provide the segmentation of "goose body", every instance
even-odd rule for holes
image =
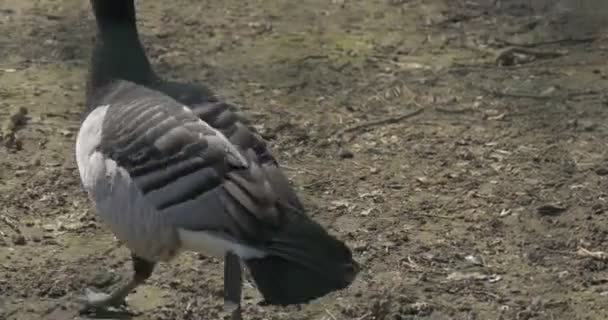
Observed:
[[[225,221],[215,220],[204,208],[218,212],[216,203],[210,203],[207,198],[219,199],[215,188],[220,186],[226,164],[245,171],[248,167],[247,161],[222,134],[201,120],[188,108],[161,94],[128,82],[118,82],[114,87],[117,92],[136,93],[140,97],[111,99],[108,103],[94,109],[84,121],[77,139],[76,154],[83,185],[89,194],[101,218],[108,223],[118,238],[124,241],[134,254],[149,261],[167,261],[176,254],[175,249],[185,247],[222,256],[228,251],[233,251],[243,258],[264,256],[261,251],[219,238],[213,234],[214,225]],[[193,221],[199,219],[207,224],[205,231],[191,231],[179,226],[180,222]],[[193,218],[183,218],[189,213],[193,213]]]
[[[152,70],[138,38],[133,0],[91,0],[98,26],[98,34],[87,85],[85,115],[76,141],[76,155],[81,181],[100,217],[132,252],[134,275],[131,281],[109,295],[88,291],[87,306],[97,308],[120,304],[129,293],[150,276],[157,262],[170,260],[186,249],[225,258],[225,298],[238,305],[240,298],[240,260],[247,266],[266,303],[281,305],[303,303],[348,286],[358,273],[359,268],[347,246],[310,218],[264,141],[239,114],[235,107],[219,100],[205,87],[161,80]],[[233,312],[233,319],[239,319],[241,313]]]

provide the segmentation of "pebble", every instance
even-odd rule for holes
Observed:
[[[608,175],[608,167],[602,167],[597,169],[596,169],[595,173],[598,175],[603,176]]]
[[[27,242],[25,237],[21,234],[17,234],[12,237],[12,240],[15,245],[25,245],[26,243]]]
[[[354,157],[354,154],[350,151],[346,149],[342,148],[340,148],[338,152],[338,156],[343,159],[349,159]]]

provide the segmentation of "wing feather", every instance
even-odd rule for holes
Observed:
[[[119,101],[106,101],[110,105],[103,126],[104,133],[100,146],[102,152],[126,170],[144,197],[176,227],[188,230],[224,232],[227,237],[237,241],[249,240],[264,241],[280,220],[275,192],[262,167],[258,165],[255,153],[243,151],[232,143],[222,134],[197,117],[195,113],[167,96],[140,86],[133,85],[123,88],[138,91],[140,95],[130,94],[131,100],[125,99],[125,95],[115,95],[123,98]],[[206,114],[220,115],[216,118],[229,126],[236,116],[232,114],[214,113],[215,105]],[[244,128],[237,128],[240,141],[251,141],[252,137]]]
[[[235,106],[222,102],[213,101],[201,103],[190,106],[195,114],[201,119],[224,134],[232,143],[246,152],[253,152],[253,157],[261,166],[265,176],[275,193],[281,201],[285,201],[300,211],[305,212],[304,208],[299,198],[275,159],[270,152],[267,144],[254,128],[248,125],[248,121],[237,112]]]

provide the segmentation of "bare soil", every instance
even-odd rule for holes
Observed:
[[[169,78],[202,82],[241,106],[267,138],[315,218],[349,243],[365,270],[350,288],[300,307],[258,307],[259,295],[250,284],[245,289],[244,314],[247,319],[391,320],[412,319],[608,319],[608,219],[608,64],[608,40],[603,29],[607,6],[587,1],[564,1],[338,0],[223,0],[138,1],[142,39],[158,71]],[[94,31],[88,0],[0,0],[0,287],[0,319],[87,319],[98,315],[80,314],[77,299],[88,285],[107,291],[131,275],[128,253],[95,216],[81,188],[74,160],[74,142],[83,105],[84,82]],[[173,263],[160,265],[151,280],[128,298],[129,314],[118,313],[105,318],[160,319],[216,319],[222,317],[222,261],[187,252]]]

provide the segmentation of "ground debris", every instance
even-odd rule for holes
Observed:
[[[24,107],[20,107],[11,111],[8,118],[4,122],[0,128],[0,140],[6,148],[16,150],[20,150],[22,147],[22,142],[18,138],[16,134],[17,130],[26,123],[28,110]]]
[[[578,255],[582,257],[589,257],[595,259],[604,261],[608,259],[608,256],[606,252],[602,251],[590,251],[584,248],[579,248],[576,253]]]
[[[14,234],[12,238],[13,244],[21,246],[21,245],[25,245],[27,242],[25,236],[21,234]]]
[[[382,119],[365,122],[359,124],[344,128],[336,132],[335,136],[342,137],[346,133],[356,132],[357,131],[367,129],[372,127],[384,125],[397,123],[403,120],[413,117],[422,113],[425,109],[421,107],[413,111],[399,115],[394,116],[390,116]]]
[[[148,37],[142,37],[159,75],[180,81],[208,83],[231,100],[241,101],[253,124],[268,141],[273,154],[297,189],[305,208],[335,237],[348,243],[362,270],[353,284],[312,304],[290,307],[257,306],[260,296],[252,283],[244,286],[243,316],[247,319],[304,320],[608,319],[606,303],[608,261],[603,254],[576,254],[579,247],[607,252],[608,214],[593,214],[608,209],[608,174],[597,168],[608,167],[606,144],[608,140],[608,69],[605,63],[608,38],[570,47],[555,42],[535,49],[540,52],[568,52],[552,60],[519,53],[523,59],[510,67],[496,65],[494,48],[529,47],[525,44],[570,35],[561,21],[553,21],[546,11],[532,12],[523,6],[576,0],[503,1],[503,8],[495,11],[490,1],[380,1],[372,3],[349,1],[295,1],[279,7],[272,1],[205,1],[195,6],[179,6],[172,2],[137,2]],[[15,73],[0,72],[0,131],[13,106],[26,106],[32,119],[20,124],[15,131],[24,151],[9,153],[0,141],[0,217],[5,213],[28,241],[24,246],[13,245],[13,229],[0,219],[0,301],[18,313],[4,315],[8,319],[79,319],[74,301],[86,286],[115,287],[132,275],[128,248],[116,248],[107,226],[89,222],[94,213],[78,181],[73,141],[80,118],[89,45],[94,30],[86,20],[67,30],[39,12],[70,18],[82,16],[83,8],[50,0],[7,2],[17,10],[0,23],[1,33],[14,35],[2,49],[7,59],[0,68],[14,67]],[[147,283],[127,298],[128,305],[143,312],[132,319],[185,320],[223,318],[221,260],[186,252],[170,264],[162,264]],[[544,216],[535,209],[548,202],[569,210],[556,216]],[[338,149],[348,148],[355,158],[341,159]],[[497,44],[495,38],[509,38],[519,43]],[[52,315],[41,312],[47,306],[59,306]],[[217,19],[198,19],[200,10]],[[418,116],[399,117],[424,107]],[[117,276],[94,277],[99,271]],[[45,39],[54,39],[52,48],[44,44]],[[533,303],[534,296],[550,302]],[[532,21],[535,27],[521,29]],[[603,5],[597,0],[592,9]]]
[[[536,60],[541,59],[546,59],[559,57],[566,54],[562,52],[546,51],[540,51],[529,49],[517,47],[509,47],[511,48],[504,49],[500,51],[495,59],[496,65],[501,66],[511,66],[529,63]]]
[[[555,216],[567,210],[567,208],[556,204],[546,204],[536,208],[536,212],[541,215],[551,216]]]
[[[601,167],[595,170],[595,172],[596,174],[600,176],[604,176],[608,175],[608,167]]]
[[[452,281],[465,281],[469,280],[478,281],[487,281],[491,283],[497,282],[503,279],[499,275],[493,274],[484,274],[480,272],[475,272],[465,273],[458,271],[448,274],[446,279]]]
[[[354,154],[349,150],[344,148],[340,148],[338,151],[338,157],[342,159],[350,159],[354,157]]]

